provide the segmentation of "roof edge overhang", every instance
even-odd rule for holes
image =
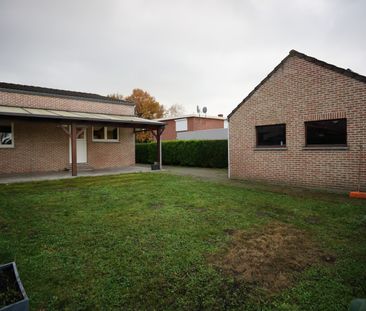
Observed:
[[[90,124],[108,124],[121,127],[142,128],[152,128],[165,127],[165,123],[140,118],[133,116],[126,116],[110,115],[111,117],[110,119],[106,114],[107,118],[99,117],[98,116],[103,114],[91,113],[91,117],[70,116],[52,115],[45,115],[24,113],[20,113],[8,112],[0,111],[0,118],[11,119],[17,119],[34,121],[45,122],[51,122],[71,124],[71,123]],[[125,120],[117,120],[112,118],[115,117],[125,117]],[[97,117],[92,117],[93,115]]]
[[[214,116],[210,116],[191,114],[186,114],[188,115],[184,115],[175,117],[166,117],[154,119],[154,120],[159,121],[166,121],[183,119],[188,118],[193,118],[208,119],[212,119],[224,121],[227,119],[224,117]]]
[[[109,97],[96,94],[64,90],[32,86],[0,82],[0,91],[4,92],[13,93],[32,95],[50,97],[79,100],[112,104],[132,106],[135,106],[135,103],[125,100],[109,98]]]

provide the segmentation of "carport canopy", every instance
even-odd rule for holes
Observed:
[[[0,117],[12,119],[12,118],[43,122],[55,122],[64,125],[71,125],[71,132],[69,134],[71,139],[72,159],[72,175],[77,176],[76,149],[76,141],[78,134],[76,129],[76,125],[90,125],[111,126],[127,128],[132,128],[136,131],[152,131],[157,141],[157,161],[160,167],[162,162],[161,157],[161,142],[160,137],[166,125],[162,122],[145,119],[134,116],[96,113],[86,112],[80,112],[61,110],[35,108],[12,106],[0,106]]]

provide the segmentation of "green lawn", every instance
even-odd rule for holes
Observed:
[[[30,299],[32,310],[288,310],[345,310],[353,297],[366,297],[366,202],[358,200],[351,200],[340,195],[295,191],[275,192],[238,183],[218,183],[160,173],[150,173],[70,179],[66,180],[0,186],[0,264],[15,260],[22,280]],[[309,234],[316,243],[336,258],[334,263],[318,263],[296,274],[296,280],[289,288],[269,294],[258,286],[241,281],[210,264],[208,258],[223,251],[229,245],[233,236],[227,233],[237,230],[254,231],[274,223],[290,225]]]

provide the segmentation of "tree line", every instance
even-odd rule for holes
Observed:
[[[174,104],[169,107],[167,107],[161,104],[152,96],[148,92],[138,88],[132,90],[132,94],[128,96],[124,96],[118,93],[110,94],[109,97],[119,99],[121,99],[135,103],[135,115],[142,118],[149,119],[157,119],[165,117],[173,117],[178,116],[184,114],[184,107],[179,104]],[[153,135],[149,132],[141,132],[136,134],[136,142],[148,142],[153,140]]]

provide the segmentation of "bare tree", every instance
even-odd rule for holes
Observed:
[[[165,117],[177,117],[182,115],[185,114],[185,109],[183,105],[177,104],[175,104],[171,106],[165,111]]]

